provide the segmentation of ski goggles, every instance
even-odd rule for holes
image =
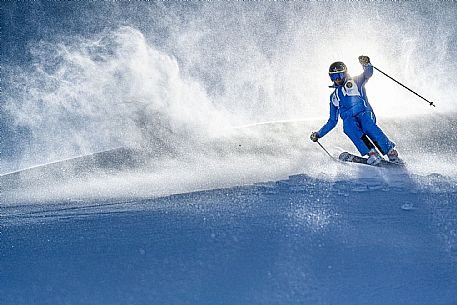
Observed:
[[[345,73],[343,72],[331,72],[333,73],[329,73],[330,78],[332,81],[336,81],[338,79],[344,79],[344,77]]]

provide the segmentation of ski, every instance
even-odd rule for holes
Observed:
[[[388,161],[383,159],[381,162],[376,165],[372,165],[367,163],[367,158],[362,157],[354,155],[348,152],[344,152],[340,154],[338,159],[345,162],[350,162],[364,164],[372,166],[382,167],[389,168],[397,168],[402,167],[405,165]]]

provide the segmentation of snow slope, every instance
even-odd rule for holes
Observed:
[[[457,185],[438,175],[411,177],[404,173],[397,173],[403,183],[392,185],[379,177],[326,181],[299,174],[276,182],[268,182],[247,186],[167,196],[155,199],[56,203],[2,207],[1,250],[1,288],[2,304],[428,304],[454,304],[457,297]]]

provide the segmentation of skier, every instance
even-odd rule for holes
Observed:
[[[343,62],[334,62],[329,69],[329,75],[334,85],[328,87],[335,89],[330,96],[330,116],[328,122],[318,131],[311,134],[310,139],[315,142],[323,137],[336,126],[338,119],[338,114],[343,119],[343,131],[352,141],[362,156],[368,155],[367,164],[376,165],[381,162],[382,158],[379,154],[376,148],[392,162],[397,163],[402,163],[395,148],[395,144],[391,142],[381,129],[376,124],[376,118],[372,108],[368,101],[365,90],[365,84],[373,74],[373,67],[368,56],[359,56],[359,62],[363,67],[364,71],[360,76],[352,77],[348,74],[346,66]]]

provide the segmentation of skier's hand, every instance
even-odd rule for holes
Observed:
[[[313,142],[317,142],[319,138],[319,134],[316,132],[312,132],[311,136],[310,134],[310,138]]]
[[[365,67],[367,65],[370,63],[370,58],[368,56],[364,56],[362,55],[358,57],[360,64]]]

